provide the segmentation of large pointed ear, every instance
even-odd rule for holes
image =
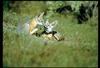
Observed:
[[[50,24],[53,26],[56,26],[58,23],[58,21],[56,20]]]
[[[42,12],[39,17],[40,18],[42,18],[44,14],[44,12]]]

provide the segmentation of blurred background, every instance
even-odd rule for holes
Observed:
[[[6,67],[53,67],[51,66],[56,67],[98,67],[98,1],[3,1],[3,66]],[[49,19],[50,21],[51,22],[55,20],[59,21],[58,22],[57,26],[55,29],[62,34],[65,38],[65,40],[59,42],[54,40],[50,40],[46,41],[49,43],[46,45],[44,45],[45,41],[42,37],[29,36],[23,33],[18,32],[22,29],[22,25],[27,22],[30,22],[35,16],[41,14],[39,13],[45,12],[44,19],[44,20]],[[82,5],[83,3],[83,8],[81,7]]]

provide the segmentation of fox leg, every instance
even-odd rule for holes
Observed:
[[[59,37],[55,34],[53,35],[56,40],[59,40]]]
[[[58,34],[55,34],[53,35],[56,40],[59,41],[66,39],[62,36]]]
[[[38,28],[36,28],[31,31],[33,32],[30,32],[30,35],[34,34],[37,30],[38,32]]]

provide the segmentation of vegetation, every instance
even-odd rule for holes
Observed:
[[[75,18],[72,14],[64,15],[63,15],[52,12],[50,14],[49,10],[48,13],[45,17],[46,19],[49,18],[51,22],[55,20],[57,20],[59,24],[57,26],[55,29],[62,34],[65,38],[65,40],[63,41],[50,40],[46,40],[43,38],[42,37],[30,36],[26,34],[22,33],[18,33],[17,27],[18,29],[18,23],[22,23],[21,24],[28,22],[26,21],[30,22],[33,17],[50,8],[52,6],[48,6],[45,1],[32,1],[27,2],[25,1],[19,2],[21,1],[15,1],[15,3],[13,4],[11,9],[10,9],[6,6],[7,2],[5,1],[4,0],[3,9],[4,7],[3,14],[3,66],[6,67],[98,67],[98,16],[94,17],[93,17],[86,22],[82,24],[77,24],[76,16]],[[58,4],[59,7],[59,1],[56,5]],[[46,41],[47,45],[45,45],[45,43]],[[8,10],[5,9],[8,8]]]

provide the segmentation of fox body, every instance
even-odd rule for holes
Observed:
[[[62,37],[58,32],[54,31],[54,28],[57,25],[57,21],[54,21],[55,22],[49,23],[48,19],[47,19],[45,24],[43,19],[43,17],[42,17],[44,13],[42,13],[40,16],[36,16],[35,18],[32,19],[32,21],[30,23],[25,23],[25,29],[28,30],[28,32],[31,36],[32,34],[36,34],[36,36],[41,36],[42,35],[42,37],[46,38],[50,40],[50,39],[55,39],[59,41],[61,40],[64,40]],[[42,32],[41,29],[39,27],[41,27],[43,30]],[[42,27],[41,26],[42,26]],[[40,31],[40,32],[39,32]]]

